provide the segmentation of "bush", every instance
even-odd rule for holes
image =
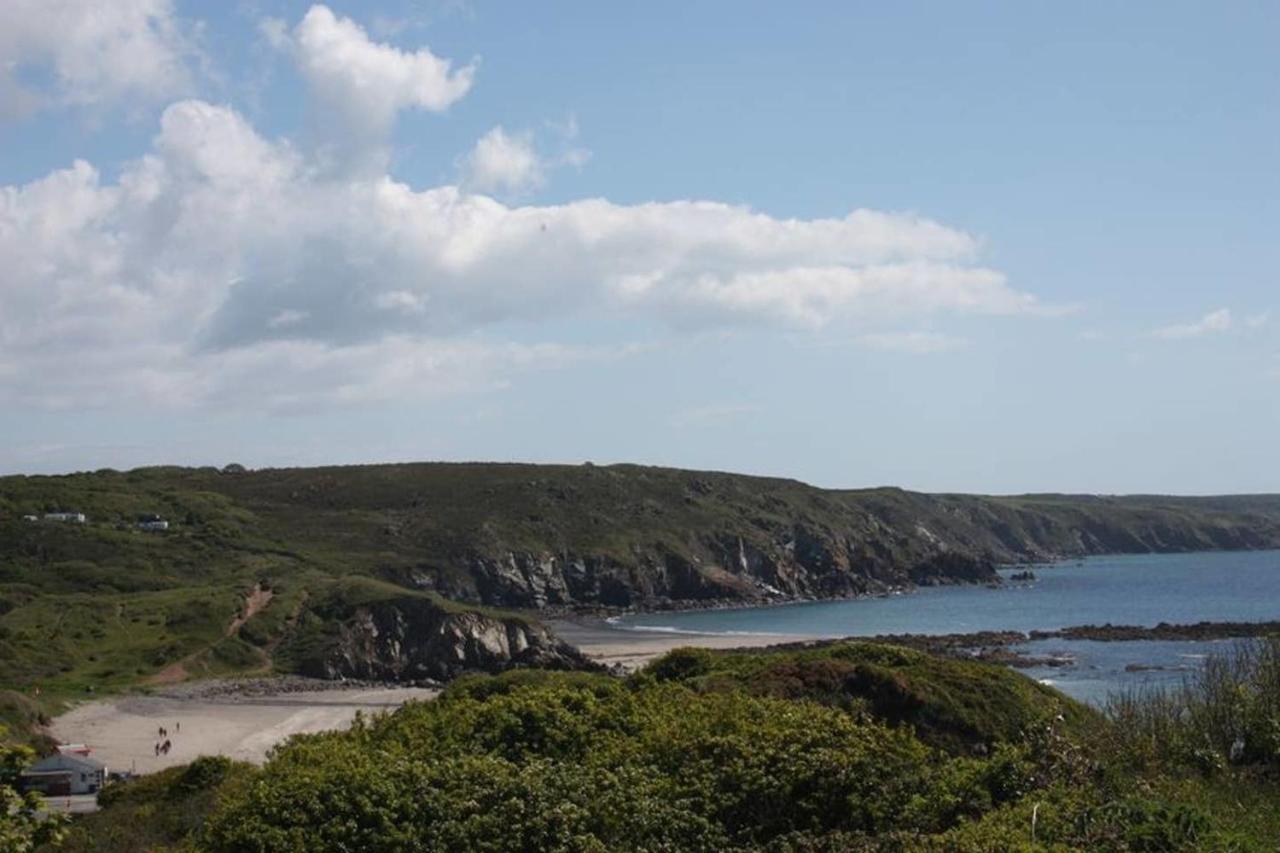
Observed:
[[[468,680],[435,702],[410,705],[389,718],[359,725],[348,733],[299,737],[276,754],[261,776],[213,817],[206,841],[215,850],[262,849],[682,849],[717,849],[762,844],[791,833],[877,833],[900,829],[944,829],[1020,794],[1028,775],[1016,750],[990,759],[949,759],[930,750],[908,731],[891,729],[815,703],[748,696],[743,692],[698,693],[678,684],[649,681],[630,690],[607,678],[512,677]]]
[[[1130,767],[1172,765],[1212,773],[1229,765],[1253,765],[1280,770],[1280,637],[1238,642],[1230,652],[1208,658],[1203,669],[1176,688],[1129,692],[1112,697],[1106,709],[1112,723],[1109,750]]]

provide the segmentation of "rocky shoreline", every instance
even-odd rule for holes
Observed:
[[[1030,631],[1028,640],[1060,639],[1114,642],[1149,640],[1194,641],[1259,637],[1280,633],[1280,621],[1252,622],[1220,622],[1202,621],[1189,624],[1174,624],[1162,622],[1152,627],[1104,624],[1100,626],[1091,625],[1077,626],[1049,631]]]
[[[192,700],[237,702],[250,701],[287,694],[305,694],[366,689],[377,690],[392,688],[442,688],[443,683],[430,679],[424,679],[419,682],[389,681],[360,679],[329,679],[283,674],[273,676],[204,680],[167,685],[163,688],[144,691],[146,695],[182,701]]]
[[[1228,639],[1245,639],[1280,634],[1280,621],[1252,622],[1203,622],[1182,625],[1161,623],[1155,626],[1091,625],[1025,632],[1013,630],[934,635],[914,634],[888,634],[809,640],[776,644],[775,649],[817,648],[848,641],[866,641],[905,646],[940,655],[991,662],[1018,668],[1071,666],[1075,661],[1071,655],[1031,655],[1011,648],[1028,642],[1054,639],[1110,642],[1167,641],[1204,641]]]

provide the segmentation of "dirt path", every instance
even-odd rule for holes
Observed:
[[[410,700],[433,698],[439,691],[420,688],[360,688],[309,692],[289,692],[241,697],[190,698],[170,696],[132,696],[94,701],[79,706],[53,720],[50,733],[63,743],[85,743],[93,749],[93,756],[105,762],[109,769],[144,773],[186,763],[201,755],[221,755],[262,764],[269,749],[292,735],[347,728],[358,710],[367,714],[391,710]],[[156,755],[159,727],[166,727],[172,747],[168,754]]]
[[[246,598],[242,612],[232,619],[226,630],[226,636],[233,636],[245,623],[269,604],[275,594],[272,590],[263,588],[260,584],[256,584]]]
[[[242,610],[235,615],[226,628],[225,636],[229,637],[234,636],[247,621],[267,607],[274,595],[272,590],[263,588],[260,584],[255,584],[247,596]],[[148,679],[147,683],[153,685],[175,684],[186,680],[191,676],[186,665],[206,651],[200,650],[169,665]]]
[[[185,662],[190,658],[171,664],[146,680],[148,684],[160,685],[177,683],[185,680],[190,676],[185,667]]]

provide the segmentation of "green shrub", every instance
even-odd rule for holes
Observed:
[[[1180,687],[1123,693],[1112,697],[1106,709],[1112,723],[1108,747],[1111,753],[1131,767],[1168,766],[1194,769],[1209,775],[1230,765],[1280,768],[1280,637],[1238,642],[1229,652],[1208,657],[1202,670],[1187,678]]]
[[[275,754],[262,775],[212,817],[205,841],[214,850],[268,849],[585,850],[640,849],[715,850],[762,845],[793,834],[878,834],[903,830],[938,832],[1021,796],[1032,783],[1029,763],[1019,749],[1000,750],[989,758],[949,758],[926,747],[907,730],[890,728],[811,701],[752,696],[740,691],[699,692],[674,682],[640,680],[628,686],[601,676],[522,674],[462,680],[435,702],[409,704],[389,718],[360,722],[348,733],[298,737]]]

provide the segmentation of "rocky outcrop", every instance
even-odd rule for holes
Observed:
[[[355,614],[340,625],[333,641],[302,665],[303,674],[327,679],[348,678],[382,681],[446,680],[466,672],[496,672],[521,667],[568,670],[598,668],[577,650],[558,639],[541,625],[515,617],[497,617],[477,611],[451,611],[428,599],[406,598],[375,602],[356,609]]]

